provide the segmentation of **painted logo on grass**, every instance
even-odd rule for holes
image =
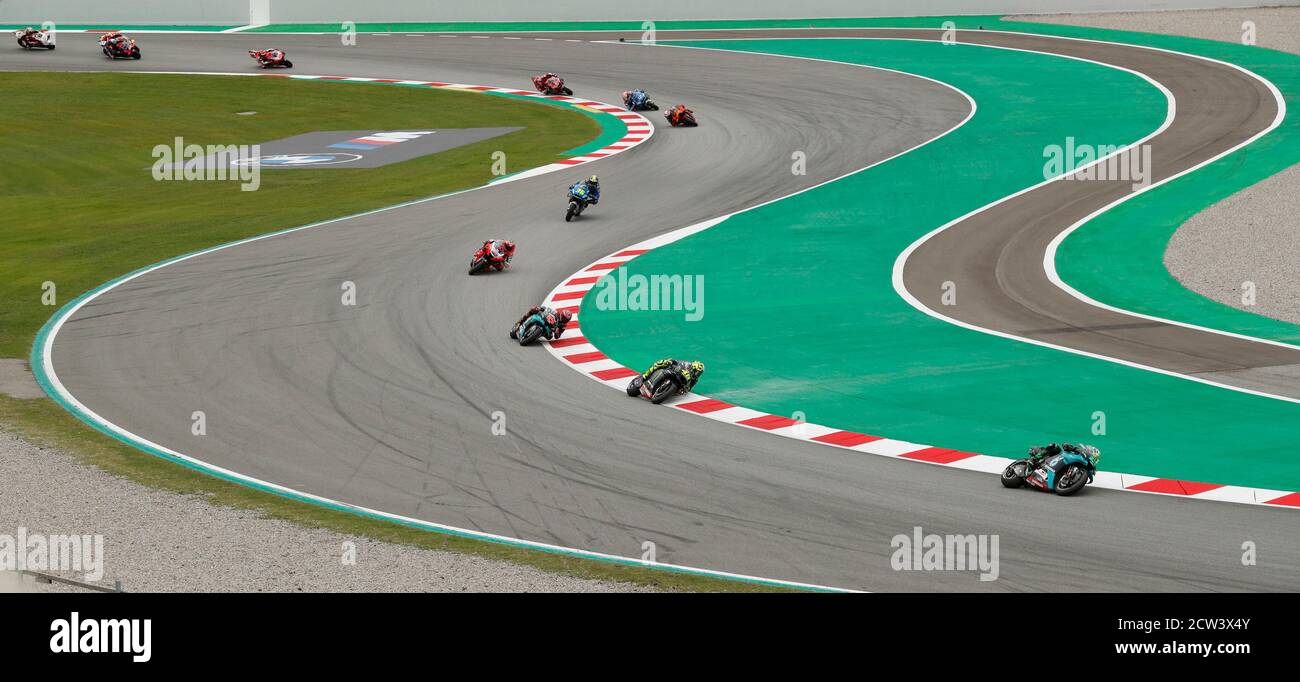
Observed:
[[[364,157],[357,154],[333,153],[324,153],[322,154],[283,154],[245,159],[234,162],[234,165],[256,165],[284,167],[320,165],[332,165],[356,161]]]
[[[186,144],[182,137],[175,137],[172,144],[159,144],[154,147],[151,154],[154,162],[150,171],[155,181],[239,181],[241,191],[256,191],[260,186],[260,166],[256,161],[260,154],[260,147],[256,145],[214,145]]]
[[[412,131],[406,132],[397,131],[393,132],[379,132],[369,135],[354,138],[329,145],[330,148],[341,149],[373,150],[382,148],[386,146],[420,138],[426,136],[435,134],[437,131]]]
[[[412,160],[450,150],[519,131],[522,127],[497,127],[493,128],[451,128],[441,129],[320,131],[260,143],[263,155],[259,161],[265,168],[345,168],[349,169],[374,168]]]

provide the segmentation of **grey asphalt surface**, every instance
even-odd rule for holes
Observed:
[[[93,410],[134,432],[222,467],[336,499],[453,525],[616,554],[639,556],[642,541],[654,541],[662,562],[869,590],[1280,590],[1300,587],[1300,545],[1294,512],[1089,489],[1073,499],[1002,489],[992,477],[804,444],[628,400],[579,375],[538,349],[519,349],[504,337],[510,322],[571,271],[630,242],[760,202],[859,167],[937,134],[965,116],[965,101],[945,88],[907,77],[839,65],[749,55],[557,41],[362,36],[359,47],[341,48],[337,36],[235,36],[140,36],[146,61],[106,63],[89,37],[65,36],[57,52],[4,54],[0,68],[249,70],[245,49],[272,44],[288,50],[301,73],[425,79],[526,87],[528,74],[555,69],[580,95],[611,102],[630,85],[642,85],[661,103],[685,101],[701,115],[700,129],[658,131],[649,144],[574,172],[601,174],[606,195],[602,205],[571,226],[559,220],[559,190],[573,178],[553,174],[235,247],[153,272],[98,298],[67,323],[55,345],[55,366],[67,387]],[[928,533],[997,533],[1001,539],[1000,580],[980,583],[974,573],[893,571],[890,540],[918,525]],[[500,276],[467,279],[463,265],[476,242],[500,234],[521,243],[517,267]],[[794,149],[808,152],[809,176],[791,176],[788,163]],[[1241,567],[1241,544],[1250,539],[1261,549],[1259,566]],[[358,283],[357,308],[338,305],[343,280]],[[190,436],[190,413],[207,412],[208,436]],[[490,435],[495,411],[504,412],[509,436]],[[773,72],[783,78],[780,90],[765,87]]]

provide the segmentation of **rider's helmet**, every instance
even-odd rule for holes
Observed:
[[[516,249],[515,245],[512,241],[508,240],[502,240],[502,248],[506,255],[512,255]]]
[[[557,314],[557,321],[561,324],[567,325],[571,321],[572,317],[572,313],[567,310],[560,310]]]
[[[599,179],[597,175],[592,175],[587,181],[588,185],[593,188],[599,188]]]
[[[1101,454],[1099,448],[1088,445],[1081,445],[1080,448],[1091,464],[1095,467],[1099,460]]]
[[[697,360],[692,362],[690,366],[693,373],[697,378],[702,375],[705,370],[705,367],[703,362]]]

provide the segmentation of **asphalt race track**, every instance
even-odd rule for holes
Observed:
[[[529,74],[556,70],[580,96],[613,103],[627,87],[644,86],[661,105],[686,101],[700,114],[701,128],[671,131],[652,113],[657,135],[637,149],[574,171],[533,178],[234,247],[163,268],[104,294],[67,322],[54,345],[55,366],[66,387],[95,412],[137,434],[221,467],[337,500],[466,528],[614,554],[639,557],[642,541],[656,542],[659,561],[788,580],[872,590],[1295,590],[1300,553],[1294,511],[1090,489],[1076,499],[1003,490],[992,477],[795,442],[615,396],[537,348],[520,349],[505,337],[511,321],[574,270],[629,243],[764,201],[859,168],[940,134],[966,116],[967,102],[949,89],[920,79],[852,66],[747,54],[578,42],[634,34],[525,36],[523,40],[362,35],[357,47],[342,47],[337,36],[140,35],[144,61],[104,61],[92,36],[68,34],[53,53],[5,53],[0,69],[252,71],[246,49],[273,46],[287,50],[301,73],[450,81],[527,88]],[[920,298],[937,266],[999,285],[981,292],[982,306],[961,306],[972,323],[1030,336],[1062,326],[1077,330],[1051,342],[1159,364],[1193,356],[1204,360],[1183,372],[1300,362],[1291,351],[1139,320],[1085,306],[1037,278],[1045,243],[1115,189],[1101,184],[1059,182],[1006,203],[1003,230],[958,224],[914,253],[905,276]],[[1179,118],[1156,142],[1178,152],[1156,169],[1162,175],[1241,141],[1270,119],[1271,97],[1245,97],[1249,80],[1223,67],[1168,54],[1050,38],[962,32],[962,39],[1080,55],[1145,71],[1178,96]],[[929,533],[1000,534],[1001,574],[995,583],[961,572],[896,572],[890,568],[891,538],[918,525]],[[499,235],[520,243],[517,266],[501,276],[466,278],[465,264],[476,243]],[[605,201],[572,225],[561,221],[563,187],[592,172],[601,175]],[[865,35],[938,39],[937,31],[786,31],[793,36]],[[689,32],[691,37],[779,36],[782,31]],[[1259,546],[1260,565],[1241,567],[1241,544],[1248,539]],[[359,306],[339,306],[340,283],[357,282]],[[208,436],[189,435],[193,410],[207,412]],[[808,152],[808,176],[789,173],[793,150]],[[505,414],[509,436],[492,436],[492,413]],[[372,86],[338,86],[354,97]],[[767,87],[778,68],[783,88]]]

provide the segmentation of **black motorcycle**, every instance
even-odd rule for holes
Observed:
[[[673,368],[669,367],[655,370],[647,380],[640,375],[636,376],[626,389],[627,395],[631,397],[639,396],[648,400],[654,404],[660,404],[673,395],[679,395],[687,392],[688,388],[685,377]]]

